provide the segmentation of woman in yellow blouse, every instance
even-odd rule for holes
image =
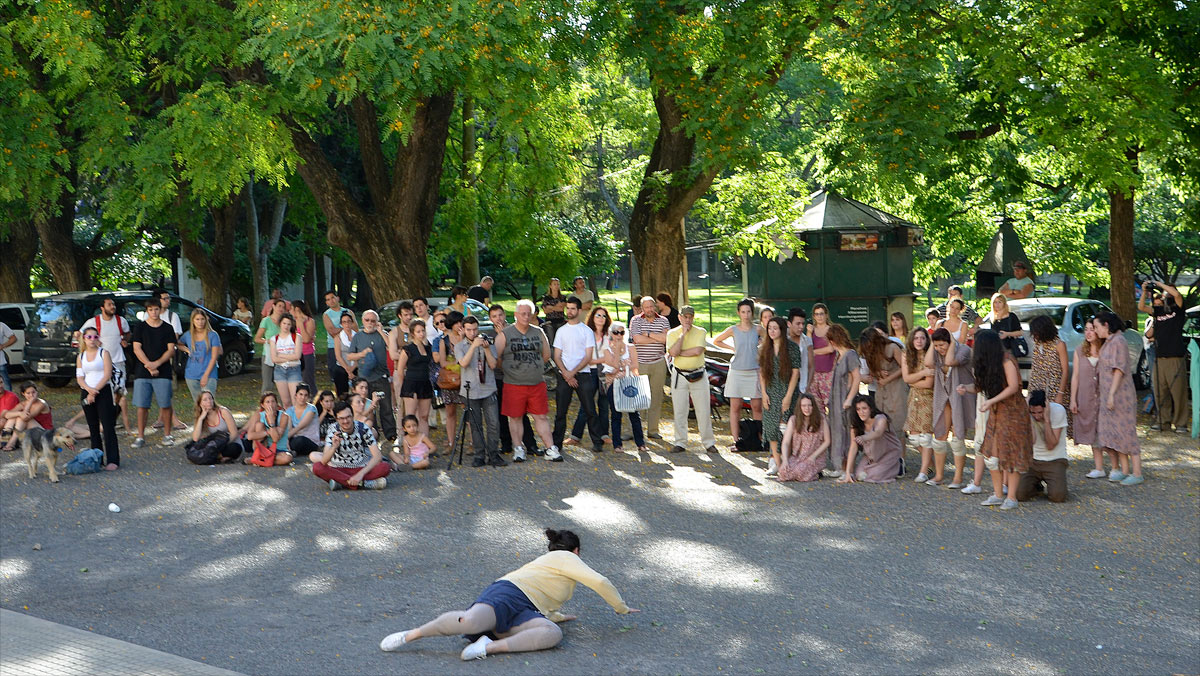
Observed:
[[[492,583],[466,611],[451,611],[418,628],[392,634],[381,640],[380,649],[392,652],[420,638],[461,634],[472,641],[460,654],[462,660],[483,659],[489,654],[542,650],[554,647],[562,640],[562,632],[556,623],[577,619],[573,616],[560,613],[561,606],[572,597],[576,584],[581,583],[597,592],[619,614],[641,612],[627,606],[616,589],[607,578],[592,569],[580,559],[579,537],[573,531],[545,529],[550,551]]]

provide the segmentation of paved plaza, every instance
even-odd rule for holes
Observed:
[[[570,450],[566,463],[531,462],[499,469],[453,469],[393,473],[386,491],[331,492],[303,468],[192,467],[180,448],[125,450],[121,472],[65,477],[59,485],[28,479],[16,453],[0,456],[0,607],[60,624],[12,631],[14,615],[4,612],[3,674],[68,655],[94,674],[122,646],[131,651],[130,673],[214,673],[187,669],[213,667],[245,674],[550,673],[574,674],[781,673],[1197,673],[1200,669],[1200,453],[1194,440],[1155,434],[1145,440],[1148,482],[1132,488],[1082,478],[1091,464],[1074,448],[1068,504],[1028,503],[1010,514],[979,506],[979,497],[902,481],[891,485],[779,484],[765,477],[765,455],[681,454]],[[596,594],[580,586],[565,611],[580,614],[553,651],[488,658],[485,665],[458,661],[459,638],[429,638],[400,653],[379,652],[383,635],[417,625],[443,610],[467,607],[486,584],[545,551],[542,527],[579,531],[584,560],[609,577],[641,615],[616,616]],[[176,665],[132,670],[137,658],[150,665],[174,655],[186,659]]]

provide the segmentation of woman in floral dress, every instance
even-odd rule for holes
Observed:
[[[1039,316],[1032,319],[1029,324],[1029,331],[1032,338],[1032,363],[1028,381],[1028,391],[1044,390],[1047,401],[1061,404],[1068,412],[1068,436],[1073,436],[1073,421],[1070,415],[1070,395],[1067,345],[1059,338],[1057,328],[1052,320],[1045,316]]]
[[[1096,317],[1095,325],[1097,336],[1104,340],[1098,365],[1100,407],[1097,434],[1097,445],[1119,454],[1121,468],[1110,474],[1109,481],[1119,482],[1123,485],[1136,485],[1143,482],[1140,455],[1140,446],[1136,429],[1137,399],[1130,366],[1131,359],[1127,342],[1123,334],[1124,323],[1114,313],[1104,313]]]
[[[812,481],[818,478],[826,462],[826,456],[830,446],[829,425],[820,411],[814,395],[801,394],[793,415],[789,421],[785,432],[782,453],[782,461],[778,474],[779,481]]]
[[[925,366],[925,356],[930,346],[929,334],[926,329],[919,327],[911,332],[907,339],[904,354],[904,359],[901,363],[903,381],[909,385],[907,416],[904,430],[915,443],[921,456],[921,466],[915,481],[919,483],[930,481],[928,472],[933,464],[933,369]],[[944,457],[942,464],[935,468],[935,477],[933,485],[939,485],[943,479]]]

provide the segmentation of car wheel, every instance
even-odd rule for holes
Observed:
[[[61,376],[48,376],[41,379],[48,386],[52,388],[61,388],[66,386],[75,380],[73,378]]]
[[[1152,381],[1150,369],[1146,352],[1143,349],[1133,376],[1134,385],[1137,390],[1149,390],[1152,386]]]
[[[245,370],[246,360],[246,353],[240,349],[234,348],[223,354],[221,361],[221,368],[225,376],[234,376],[239,375]]]

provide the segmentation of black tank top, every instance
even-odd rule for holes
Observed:
[[[404,382],[411,383],[427,382],[430,378],[430,365],[432,361],[429,344],[424,345],[426,353],[422,354],[418,349],[416,344],[409,344],[403,347],[408,356],[404,378]]]

